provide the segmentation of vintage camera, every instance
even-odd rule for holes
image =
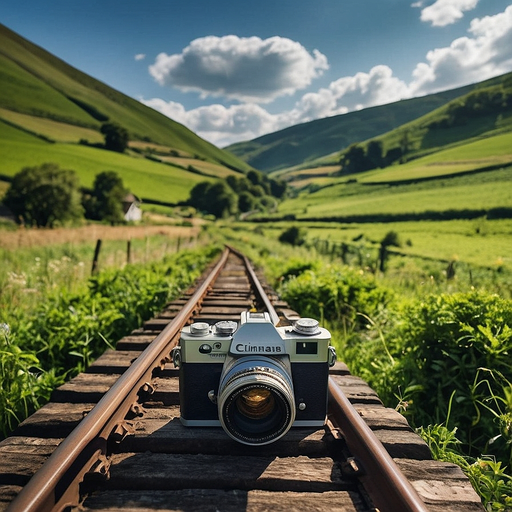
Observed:
[[[275,327],[267,313],[243,312],[241,318],[240,325],[231,321],[221,321],[212,326],[206,323],[198,322],[184,328],[181,334],[180,345],[173,352],[174,363],[179,368],[181,412],[180,419],[185,426],[221,426],[233,439],[248,445],[262,445],[271,443],[284,436],[291,427],[323,426],[326,417],[329,367],[334,364],[336,356],[334,348],[330,346],[330,332],[319,326],[316,320],[304,318],[296,321],[293,327]]]

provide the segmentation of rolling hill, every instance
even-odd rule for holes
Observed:
[[[251,166],[229,153],[204,140],[182,125],[76,69],[0,24],[0,151],[3,157],[0,174],[7,179],[26,166],[39,165],[47,161],[53,161],[62,167],[74,169],[79,175],[83,186],[90,186],[96,174],[107,169],[124,171],[125,185],[141,196],[165,202],[171,202],[185,199],[191,187],[199,180],[221,178],[229,174],[247,172]],[[129,131],[130,149],[124,154],[117,154],[100,149],[103,137],[99,130],[105,121],[117,123]]]
[[[454,100],[470,93],[476,89],[501,83],[504,78],[498,77],[479,84],[471,85],[426,96],[397,102],[332,117],[320,119],[294,126],[248,141],[231,145],[225,148],[259,170],[269,173],[298,166],[307,167],[308,162],[312,168],[318,166],[323,158],[333,154],[338,154],[352,144],[374,138],[424,116]]]

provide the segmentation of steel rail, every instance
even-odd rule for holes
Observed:
[[[428,512],[427,507],[412,485],[405,477],[382,444],[354,408],[332,377],[329,377],[329,411],[334,421],[341,430],[352,454],[362,466],[364,474],[360,479],[371,498],[375,507],[382,512]]]
[[[247,257],[235,249],[230,247],[230,250],[239,256],[244,262],[245,267],[248,273],[250,280],[265,308],[269,314],[273,325],[277,325],[280,321],[279,317],[268,296],[264,290],[249,261]]]
[[[107,440],[112,431],[125,417],[144,384],[151,376],[153,369],[168,358],[172,347],[170,343],[177,336],[225,265],[230,251],[226,248],[212,271],[176,316],[150,344],[63,442],[57,448],[34,475],[11,503],[7,511],[12,512],[33,512],[62,511],[65,507],[77,505],[78,487],[83,476],[100,456],[106,454]]]

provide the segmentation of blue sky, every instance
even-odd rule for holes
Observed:
[[[223,0],[126,0],[119,2],[112,0],[4,0],[0,8],[0,22],[79,69],[186,125],[201,136],[221,147],[233,142],[249,139],[299,123],[473,83],[512,70],[512,2],[503,0],[268,0],[238,2]]]

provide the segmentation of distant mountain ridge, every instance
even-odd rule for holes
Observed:
[[[292,167],[340,152],[353,144],[379,136],[425,115],[457,98],[461,97],[482,86],[480,83],[470,85],[417,98],[413,98],[332,117],[324,118],[297,125],[247,141],[233,144],[225,148],[252,166],[264,172],[268,173]],[[483,82],[491,84],[496,78]]]

